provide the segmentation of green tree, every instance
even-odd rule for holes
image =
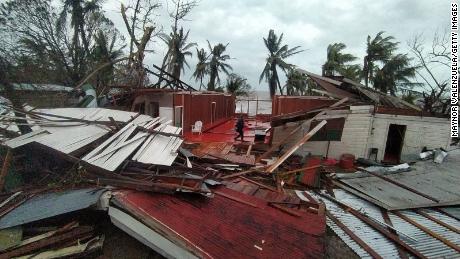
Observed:
[[[376,68],[375,73],[375,77],[373,77],[373,82],[374,88],[384,93],[389,93],[395,97],[399,86],[413,86],[417,84],[410,81],[415,76],[416,68],[410,65],[411,59],[405,54],[399,54],[394,56],[387,60],[381,68]]]
[[[348,65],[341,69],[341,70],[340,74],[346,78],[348,78],[354,81],[359,82],[361,81],[362,74],[362,70],[360,66],[361,65],[355,64],[351,65]]]
[[[189,49],[197,45],[196,43],[187,43],[189,32],[188,30],[185,34],[182,27],[178,32],[171,32],[170,35],[162,34],[160,36],[163,41],[168,45],[168,50],[166,56],[166,63],[168,72],[174,76],[174,80],[180,80],[181,71],[184,71],[184,66],[190,67],[189,66],[186,60],[187,56],[191,57],[192,53]]]
[[[334,43],[328,45],[327,50],[327,60],[324,64],[322,68],[322,76],[333,76],[337,74],[337,73],[344,76],[344,71],[350,72],[349,67],[352,66],[356,69],[356,65],[348,65],[347,63],[351,62],[357,59],[356,57],[351,54],[346,54],[341,52],[347,47],[344,43]]]
[[[70,25],[73,31],[72,42],[71,46],[73,51],[73,55],[72,57],[74,68],[75,66],[73,78],[76,82],[83,77],[87,70],[85,59],[90,56],[90,44],[87,33],[88,27],[87,25],[90,14],[98,13],[101,7],[100,6],[101,0],[93,0],[89,1],[85,0],[63,0],[63,7],[59,15],[57,22],[57,29],[59,33],[62,33],[67,24],[67,17],[70,13]]]
[[[108,86],[115,76],[114,73],[114,61],[120,58],[123,54],[123,50],[124,46],[120,48],[116,48],[116,44],[118,35],[116,34],[109,35],[103,31],[99,30],[95,38],[95,43],[93,48],[91,52],[94,62],[93,66],[96,68],[110,62],[111,65],[105,67],[97,74],[96,79],[96,90],[99,94],[105,90],[108,90]]]
[[[283,34],[282,33],[278,39],[278,37],[272,28],[269,33],[267,38],[263,38],[265,45],[269,52],[269,54],[266,60],[266,64],[261,74],[259,79],[259,83],[265,78],[269,85],[270,94],[273,99],[274,94],[275,96],[277,85],[281,95],[283,92],[279,79],[277,68],[278,67],[282,69],[285,72],[293,66],[285,62],[285,59],[289,57],[298,53],[302,52],[304,50],[297,50],[301,47],[299,46],[289,49],[288,45],[282,45]]]
[[[206,52],[203,48],[201,49],[196,48],[198,62],[196,65],[195,70],[192,76],[194,77],[196,81],[200,81],[200,92],[203,85],[203,80],[204,76],[208,73],[207,62],[208,58],[208,54]]]
[[[287,95],[304,95],[308,92],[309,88],[308,82],[307,80],[307,76],[306,76],[294,69],[290,69],[287,75],[286,85],[285,86]]]
[[[393,53],[397,48],[398,42],[393,42],[394,38],[391,36],[383,37],[384,31],[380,31],[373,39],[369,35],[367,38],[367,48],[366,53],[368,54],[364,57],[363,74],[364,79],[365,83],[365,86],[368,86],[369,81],[373,80],[374,75],[374,71],[376,67],[376,61],[384,62],[388,60],[392,57]]]
[[[251,86],[248,84],[247,79],[242,77],[242,76],[232,73],[227,77],[226,88],[227,92],[232,94],[236,96],[248,96],[251,90]]]
[[[8,1],[0,6],[0,44],[11,57],[11,61],[18,73],[17,79],[21,82],[44,83],[53,83],[69,85],[74,85],[82,79],[93,67],[95,61],[91,53],[94,46],[96,36],[100,30],[109,35],[118,34],[111,21],[107,19],[99,9],[91,6],[99,2],[80,2],[84,15],[76,13],[79,8],[75,8],[75,19],[67,21],[66,15],[73,12],[72,1],[64,2],[68,7],[56,8],[51,0],[23,0],[21,1]],[[115,46],[119,46],[124,38],[118,37]],[[82,44],[82,32],[84,32],[84,44],[88,46],[88,52]]]
[[[207,86],[207,91],[212,91],[216,90],[216,83],[219,84],[220,82],[219,72],[223,72],[229,76],[229,71],[231,71],[234,69],[230,65],[225,62],[230,59],[230,56],[224,53],[228,44],[224,45],[220,43],[212,47],[208,40],[208,46],[211,53],[210,61],[207,64],[208,70],[210,75],[210,79]]]

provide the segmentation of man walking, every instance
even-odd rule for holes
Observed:
[[[243,117],[244,116],[240,115],[236,123],[236,132],[239,134],[233,139],[236,140],[240,137],[241,137],[241,141],[243,141],[244,133],[243,134],[244,122]]]

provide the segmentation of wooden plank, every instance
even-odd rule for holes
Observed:
[[[314,128],[309,132],[299,141],[292,147],[280,158],[273,164],[268,168],[266,172],[271,173],[275,170],[289,157],[299,148],[305,143],[317,132],[328,122],[325,120],[323,120]]]
[[[302,168],[289,171],[284,172],[280,172],[279,175],[282,176],[290,175],[291,174],[304,171],[317,168],[322,167],[322,165],[317,165],[313,166],[307,167]]]
[[[288,140],[298,131],[302,128],[302,124],[293,130],[278,143],[274,145],[273,145],[263,154],[257,158],[256,163],[260,162],[263,159],[267,157],[276,149],[283,144]],[[346,97],[333,104],[327,108],[321,110],[317,110],[320,112],[307,121],[307,123],[309,123],[319,117],[325,114],[333,108],[335,108],[349,100],[347,97]]]
[[[251,152],[253,144],[250,144],[247,150],[246,155],[247,156],[249,156]]]
[[[326,210],[326,214],[328,218],[329,218],[339,227],[352,239],[362,248],[370,255],[374,258],[379,259],[384,259],[374,250],[365,242],[360,238],[351,230],[331,213],[327,211]]]
[[[443,237],[431,230],[412,219],[398,211],[392,211],[394,214],[401,218],[420,229],[421,230],[426,233],[437,239],[458,252],[460,252],[460,246],[457,245],[447,239]]]
[[[251,173],[256,172],[259,170],[254,168],[252,169],[251,169],[244,171],[228,175],[222,176],[221,179],[227,179],[240,176],[244,176],[243,175]]]

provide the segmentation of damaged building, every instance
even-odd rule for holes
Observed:
[[[301,126],[285,145],[293,144],[307,132],[310,127],[305,122],[315,110],[330,106],[335,100],[331,98],[341,99],[346,98],[347,101],[339,106],[314,119],[321,120],[328,120],[328,124],[309,142],[305,144],[299,152],[327,157],[339,158],[344,153],[352,154],[356,157],[361,157],[379,161],[397,162],[413,160],[423,148],[446,148],[450,145],[449,118],[444,116],[425,113],[419,108],[395,97],[382,94],[353,81],[347,79],[337,80],[320,76],[304,71],[322,90],[317,91],[330,97],[294,96],[286,97],[277,95],[273,101],[273,116],[271,122],[273,129],[273,136],[272,143],[278,143],[297,128]]]

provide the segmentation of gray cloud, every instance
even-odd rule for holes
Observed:
[[[365,53],[365,43],[367,35],[373,35],[382,30],[393,36],[400,42],[400,52],[408,52],[406,42],[416,34],[423,33],[429,38],[437,29],[449,26],[450,1],[422,0],[398,0],[386,1],[350,0],[346,1],[338,0],[323,1],[319,0],[293,0],[289,1],[273,0],[237,0],[233,1],[215,0],[201,0],[199,4],[181,25],[186,29],[190,29],[190,40],[198,43],[200,47],[207,49],[206,39],[212,44],[223,43],[230,43],[227,52],[233,58],[230,62],[235,72],[247,77],[251,85],[258,89],[268,89],[265,81],[259,85],[258,78],[263,68],[267,54],[262,38],[267,36],[269,29],[274,29],[277,34],[284,33],[284,43],[292,47],[298,45],[302,46],[306,51],[292,57],[287,61],[298,66],[317,73],[321,72],[321,66],[325,60],[327,45],[334,42],[344,42],[347,46],[347,51],[355,55],[361,60]],[[115,23],[122,33],[126,33],[119,11],[120,1],[107,1],[104,6],[106,13]],[[165,46],[160,40],[150,45],[156,52],[146,57],[147,65],[151,63],[159,64],[165,52]],[[157,21],[167,32],[170,28],[171,20],[163,7]],[[196,63],[195,56],[189,62],[191,69],[186,71],[183,80],[196,85],[190,77]]]

